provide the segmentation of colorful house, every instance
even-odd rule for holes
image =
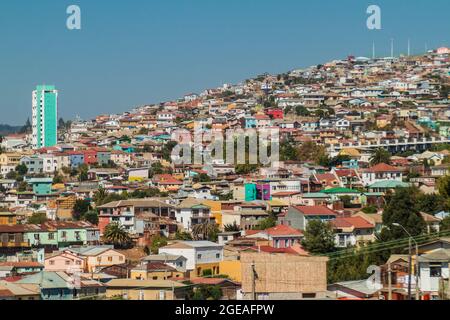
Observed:
[[[53,179],[49,178],[33,178],[29,180],[28,179],[28,184],[32,186],[33,190],[33,192],[37,195],[48,195],[52,193],[52,187]]]

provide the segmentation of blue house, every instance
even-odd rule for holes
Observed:
[[[37,195],[48,195],[52,193],[52,187],[53,179],[49,178],[33,178],[27,181],[27,183],[32,186],[33,192]]]
[[[84,154],[82,153],[75,153],[75,152],[69,154],[69,158],[70,164],[72,169],[78,168],[80,165],[84,164]]]
[[[42,271],[28,276],[27,276],[16,282],[19,284],[31,284],[38,285],[40,289],[41,299],[44,300],[78,300],[86,297],[101,296],[106,294],[106,287],[100,283],[92,280],[86,282],[82,280],[63,272]]]
[[[113,149],[117,151],[120,151],[128,153],[132,153],[134,152],[134,148],[132,146],[128,145],[120,144],[118,144],[114,146]]]

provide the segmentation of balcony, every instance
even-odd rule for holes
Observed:
[[[0,248],[17,248],[26,247],[30,247],[30,244],[27,242],[0,242]]]

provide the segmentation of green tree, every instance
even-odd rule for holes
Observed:
[[[167,238],[166,238],[162,236],[158,235],[153,237],[150,248],[152,254],[158,254],[159,250],[159,248],[166,246],[168,243]]]
[[[59,184],[64,183],[64,178],[61,176],[57,174],[57,175],[54,176],[53,180],[53,184]]]
[[[442,195],[436,194],[429,194],[419,193],[416,199],[416,204],[419,211],[434,215],[435,214],[442,211],[446,210],[446,200]]]
[[[363,207],[362,212],[363,212],[367,214],[375,214],[379,211],[378,210],[376,206],[368,206],[364,208]]]
[[[233,224],[228,224],[224,225],[224,231],[227,232],[234,232],[241,231],[241,228],[240,227],[236,222],[235,220]]]
[[[210,182],[211,180],[212,179],[208,176],[209,175],[205,173],[201,173],[201,174],[194,176],[193,181],[197,183],[199,182],[201,183]]]
[[[303,106],[297,106],[295,109],[295,113],[297,116],[306,117],[310,116],[311,114],[307,108]]]
[[[273,217],[271,216],[267,218],[260,221],[256,227],[255,226],[254,230],[265,230],[276,226],[276,219]]]
[[[18,176],[19,176],[17,172],[15,171],[12,171],[8,172],[5,176],[5,178],[15,180],[17,180]]]
[[[393,195],[389,197],[389,200],[384,210],[382,219],[383,221],[383,225],[387,228],[383,228],[380,235],[380,240],[385,241],[401,239],[406,237],[404,230],[402,228],[393,226],[394,222],[401,225],[413,236],[417,236],[423,233],[426,226],[425,222],[417,206],[417,190],[413,188],[398,188]]]
[[[192,231],[193,237],[196,240],[207,240],[214,241],[217,239],[217,235],[219,232],[217,224],[209,222],[206,222],[201,224],[197,224],[192,227]]]
[[[188,232],[185,232],[177,231],[175,235],[175,239],[177,240],[188,241],[194,240],[193,239],[192,235]]]
[[[322,254],[329,253],[335,251],[335,236],[332,227],[330,223],[323,222],[319,220],[310,220],[307,225],[304,234],[304,239],[302,242],[302,246],[309,252],[315,254]]]
[[[305,162],[307,161],[311,161],[317,163],[319,163],[324,156],[326,156],[326,151],[324,146],[320,146],[315,143],[315,142],[310,141],[302,144],[298,150],[298,158],[297,160]]]
[[[172,152],[175,147],[178,143],[174,141],[170,141],[163,145],[162,152],[163,159],[169,162],[171,162],[171,158]]]
[[[280,144],[280,150],[279,148],[280,154],[280,160],[283,161],[294,161],[298,159],[298,149],[295,148],[290,142],[286,141]]]
[[[94,193],[93,197],[94,203],[95,201],[96,206],[100,206],[106,203],[104,202],[108,195],[107,191],[102,187],[101,187]]]
[[[79,182],[80,181],[87,181],[88,179],[88,173],[89,167],[85,164],[83,164],[78,167]]]
[[[442,220],[440,224],[440,230],[441,232],[446,231],[450,231],[450,216],[448,216]]]
[[[450,177],[449,175],[442,177],[438,180],[438,186],[439,194],[444,197],[447,201],[447,203],[450,198]]]
[[[89,211],[84,214],[83,219],[84,220],[88,222],[89,222],[94,225],[98,225],[99,221],[99,216],[97,212],[98,211]]]
[[[131,244],[131,240],[130,236],[123,226],[122,226],[117,223],[112,223],[108,225],[107,225],[105,229],[104,234],[103,236],[106,243],[112,244],[116,247],[121,248],[127,247]]]
[[[208,300],[219,300],[222,298],[223,294],[222,289],[218,286],[205,285],[201,285],[194,289],[194,290],[188,297],[188,299],[193,300],[199,300],[203,301]]]
[[[373,152],[371,157],[370,160],[370,164],[373,166],[381,163],[390,164],[391,162],[391,154],[386,150],[382,148],[378,148]]]
[[[76,200],[73,210],[74,211],[73,216],[74,220],[80,220],[91,208],[90,201],[85,199],[80,199]]]
[[[28,173],[28,169],[26,165],[24,164],[20,164],[16,166],[15,170],[19,175],[24,176]]]
[[[16,191],[21,192],[26,192],[28,188],[28,184],[24,181],[23,181],[19,183],[18,190]]]
[[[47,216],[45,212],[35,212],[37,213],[33,213],[31,217],[28,218],[28,224],[42,224],[46,222],[47,222]]]

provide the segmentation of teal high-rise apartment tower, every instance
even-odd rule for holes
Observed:
[[[58,120],[57,116],[58,92],[55,88],[55,86],[50,86],[44,85],[42,86],[37,86],[32,95],[32,144],[34,149],[36,149],[55,146],[58,142],[57,137],[58,130],[57,129]]]

